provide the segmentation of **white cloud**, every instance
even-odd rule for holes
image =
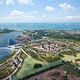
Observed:
[[[39,12],[37,11],[33,11],[34,14],[37,14]]]
[[[3,17],[1,18],[0,16],[0,20],[1,24],[3,21],[4,23],[7,22],[80,22],[80,16],[68,16],[56,18],[54,17],[47,17],[47,16],[43,18],[44,17],[36,17],[32,15],[24,15],[22,16],[11,16]]]
[[[30,22],[34,21],[35,17],[36,16],[30,15],[24,14],[26,15],[18,16],[12,16],[0,17],[0,22],[3,23],[9,22],[10,24],[10,22],[12,23],[15,22],[13,23],[18,22],[28,22],[32,21]]]
[[[10,16],[8,16],[2,19],[5,21],[6,20],[15,22],[14,21],[15,21],[18,22],[16,21],[20,21],[20,22],[24,20],[32,19],[36,16],[31,15],[33,14],[27,13],[27,14],[21,11],[17,10],[13,10],[12,12],[11,10]]]
[[[80,22],[80,16],[66,16],[65,15],[64,20],[73,20],[74,22],[74,20],[78,21],[79,20]]]
[[[9,5],[10,4],[14,4],[14,0],[6,0],[6,4]]]
[[[63,19],[67,20],[71,20],[75,17],[73,16],[65,16],[65,18]]]
[[[14,10],[9,14],[12,16],[20,16],[24,15],[24,12],[16,10]]]
[[[27,16],[22,16],[18,17],[20,16],[14,16],[16,17],[10,16],[3,17],[1,18],[0,16],[0,22],[3,23],[8,23],[6,22],[10,23],[11,21],[11,23],[20,22],[30,22],[33,18],[34,20],[34,16],[30,15],[25,15]]]
[[[44,14],[43,13],[42,18],[46,18],[46,15]]]
[[[22,11],[16,10],[12,10],[14,11],[11,11],[10,15],[5,17],[3,17],[1,18],[0,16],[0,22],[80,22],[80,16],[69,16],[61,17],[57,17],[57,18],[53,16],[49,16],[45,14],[43,14],[40,16],[36,17],[35,13],[34,15],[33,12],[36,13],[36,11],[34,11],[31,13],[25,13]]]
[[[45,9],[47,11],[54,11],[55,8],[54,8],[50,6],[46,6]]]
[[[24,15],[22,16],[8,16],[5,18],[10,19],[16,19],[14,20],[19,19],[25,19],[34,18],[34,16],[32,15]]]
[[[2,0],[0,0],[0,6],[2,4]]]
[[[33,13],[25,13],[22,11],[17,10],[13,10],[13,12],[12,10],[9,17],[12,18],[33,18],[34,17]]]
[[[19,3],[23,4],[34,5],[33,1],[31,0],[19,0]]]
[[[73,10],[77,9],[71,5],[66,3],[63,3],[58,6],[65,10],[69,10],[69,9]]]

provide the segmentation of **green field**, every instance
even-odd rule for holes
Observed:
[[[28,58],[28,56],[24,61],[24,63],[22,67],[17,73],[14,77],[14,79],[12,80],[17,80],[30,75],[32,74],[36,74],[35,73],[46,69],[52,67],[50,66],[54,66],[62,64],[62,62],[61,61],[57,61],[52,63],[42,62],[36,60],[32,58]],[[35,63],[39,63],[43,65],[43,67],[36,69],[33,68],[33,67]]]
[[[75,59],[80,59],[80,53],[78,53],[76,57],[74,56],[68,55],[64,55],[64,56],[63,60],[68,61],[77,60]]]

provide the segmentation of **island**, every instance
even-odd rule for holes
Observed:
[[[4,28],[0,28],[0,34],[3,33],[7,33],[15,31],[19,31],[16,29],[12,29]]]

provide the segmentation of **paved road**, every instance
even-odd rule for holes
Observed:
[[[20,50],[30,58],[31,58],[30,54],[29,56],[22,48]]]

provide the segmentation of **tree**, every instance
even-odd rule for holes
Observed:
[[[35,63],[33,67],[36,69],[37,68],[41,68],[42,66],[42,64],[36,63],[36,65]]]

